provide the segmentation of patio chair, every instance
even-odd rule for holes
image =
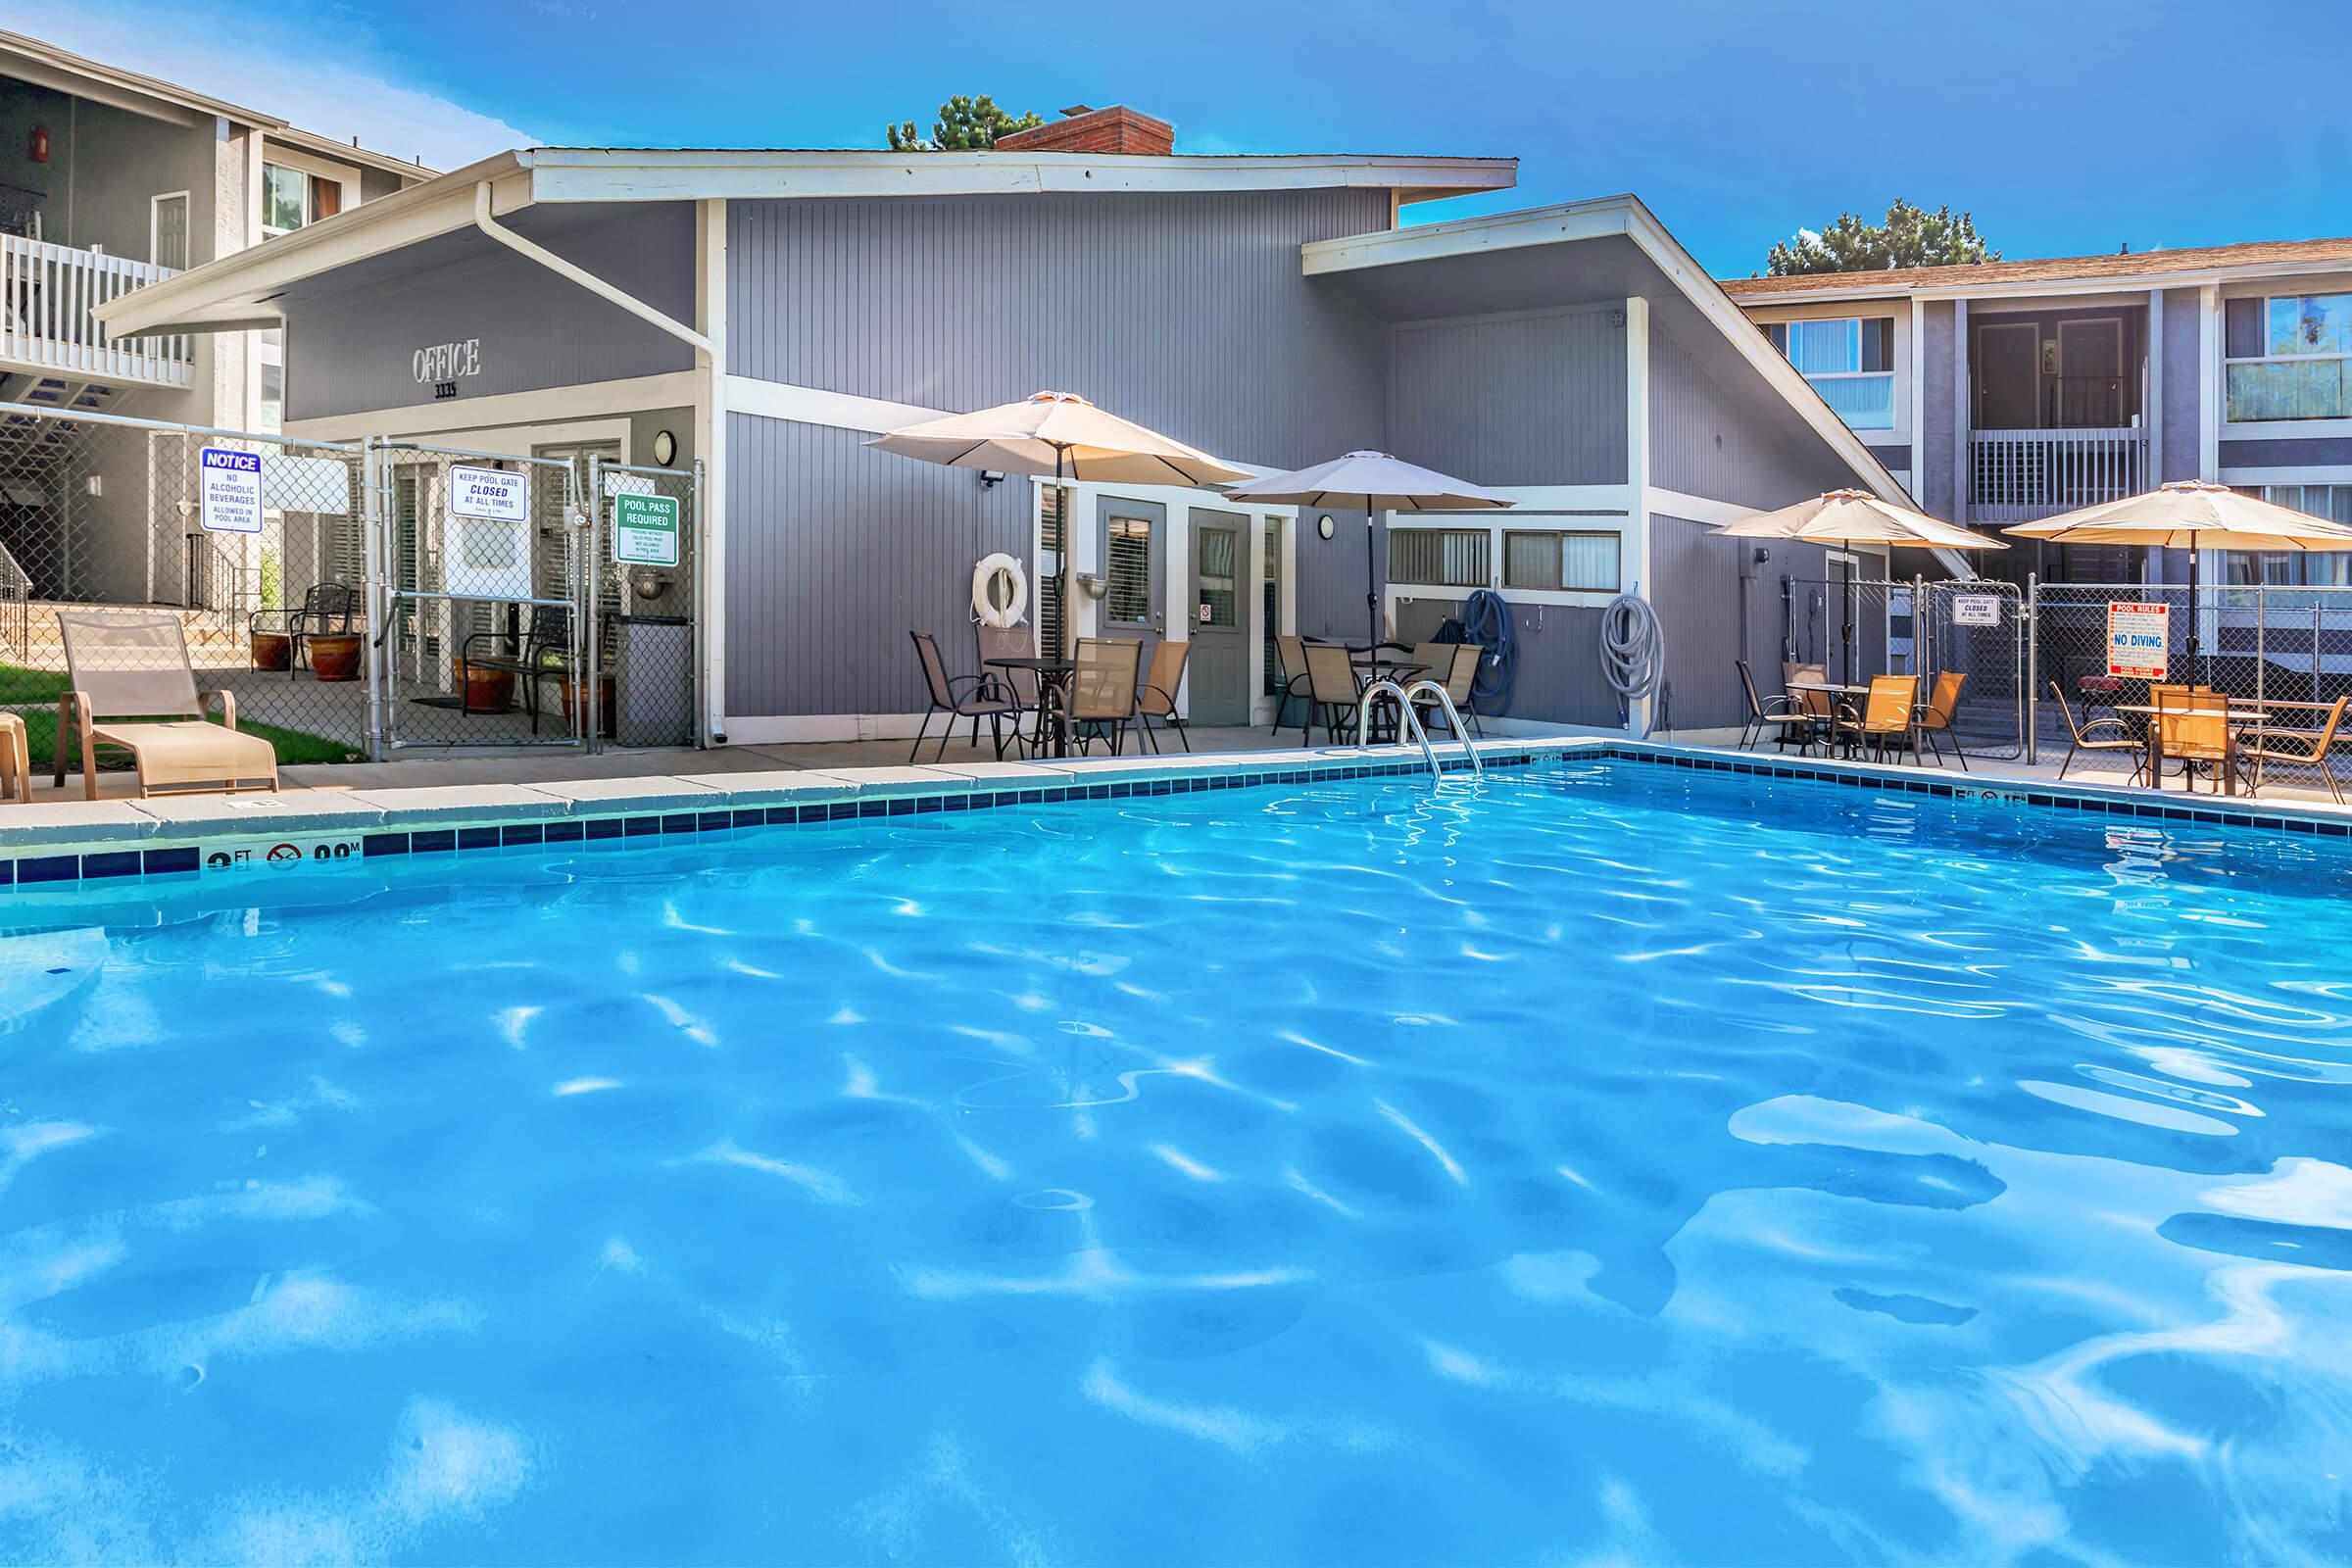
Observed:
[[[2194,778],[2200,770],[2213,776],[2216,794],[2224,787],[2221,772],[2232,753],[2227,719],[2215,711],[2227,708],[2227,698],[2210,686],[2160,684],[2149,687],[2149,703],[2156,710],[2151,719],[2157,734],[2157,766],[2160,770],[2167,760],[2180,760],[2184,787],[2194,790]],[[2199,716],[2212,710],[2216,716]]]
[[[1190,753],[1187,719],[1177,712],[1176,699],[1184,677],[1190,644],[1163,639],[1154,646],[1148,678],[1138,694],[1138,716],[1144,737],[1156,755],[1160,750],[1153,721],[1159,719],[1158,728],[1172,729],[1178,736],[1185,752]]]
[[[1361,693],[1353,662],[1347,649],[1339,644],[1307,644],[1303,651],[1308,679],[1309,730],[1305,736],[1311,741],[1311,723],[1318,717],[1325,727],[1327,743],[1338,744],[1342,723],[1352,728]]]
[[[2138,783],[2144,775],[2145,746],[2121,717],[2115,715],[2080,720],[2068,703],[2060,683],[2054,679],[2047,682],[2054,701],[2070,734],[2070,747],[2057,776],[2062,780],[2079,754],[2093,752],[2124,752],[2132,761],[2130,782]]]
[[[1783,666],[1785,694],[1792,700],[1795,710],[1812,721],[1807,744],[1818,743],[1824,746],[1825,754],[1836,727],[1837,706],[1830,691],[1814,689],[1790,691],[1785,689],[1798,682],[1827,682],[1826,664],[1785,662]]]
[[[1084,754],[1096,740],[1105,740],[1113,756],[1121,754],[1124,734],[1137,717],[1137,682],[1141,666],[1142,642],[1131,638],[1079,638],[1071,693],[1070,717],[1074,738]]]
[[[1442,685],[1470,733],[1483,738],[1483,726],[1475,707],[1474,686],[1483,649],[1472,643],[1423,645],[1415,650],[1415,662],[1430,663],[1425,677]],[[1420,696],[1414,703],[1426,734],[1431,725],[1445,710],[1430,697]],[[1424,653],[1430,654],[1434,662],[1423,660]]]
[[[2340,697],[2324,709],[2308,705],[2322,715],[2319,729],[2312,730],[2260,726],[2247,730],[2240,738],[2235,755],[2250,768],[2249,789],[2258,792],[2272,763],[2316,768],[2337,806],[2345,799],[2329,764],[2329,752],[2352,698]]]
[[[1958,701],[1967,679],[1966,672],[1945,670],[1937,673],[1929,703],[1920,711],[1918,724],[1919,736],[1941,765],[1947,742],[1952,757],[1956,758],[1963,771],[1970,771],[1965,754],[1952,731],[1952,723]]]
[[[360,589],[339,582],[322,582],[308,588],[300,608],[260,611],[249,618],[249,635],[277,635],[287,638],[287,667],[290,679],[301,668],[304,649],[312,638],[322,635],[350,635],[363,609]]]
[[[517,678],[533,734],[537,735],[542,709],[541,688],[545,681],[563,682],[572,669],[571,612],[568,607],[542,605],[531,607],[526,626],[520,632],[477,631],[465,638],[460,658],[467,667],[507,672]]]
[[[1877,760],[1885,761],[1889,745],[1898,741],[1908,745],[1917,757],[1917,676],[1880,675],[1872,677],[1862,710],[1858,712],[1849,705],[1841,705],[1838,721],[1838,732],[1853,744],[1870,746]]]
[[[30,797],[29,768],[30,764],[28,736],[23,718],[14,712],[0,712],[0,775],[4,775],[8,796],[19,804],[28,804]]]
[[[1311,726],[1315,712],[1304,654],[1305,640],[1298,635],[1278,635],[1275,639],[1279,669],[1274,723],[1270,732],[1278,738],[1283,725],[1283,715],[1293,701],[1306,705],[1301,724],[1301,743],[1311,740]]]
[[[1746,660],[1735,660],[1747,710],[1738,749],[1750,751],[1766,732],[1773,732],[1777,750],[1786,751],[1793,740],[1800,752],[1809,746],[1817,723],[1815,716],[1803,710],[1794,695],[1784,693],[1768,700],[1760,697]]]
[[[1035,628],[1023,620],[1005,628],[976,623],[976,638],[984,683],[989,695],[1009,696],[1016,710],[1011,723],[1011,739],[1024,753],[1033,749],[1045,723],[1040,676],[1034,669],[994,669],[987,661],[998,659],[1028,659],[1038,657]],[[1033,718],[1035,727],[1026,735],[1022,729],[1024,718]]]
[[[908,759],[911,765],[918,758],[930,717],[944,711],[948,716],[934,760],[943,760],[956,718],[967,716],[972,719],[972,744],[977,748],[980,719],[989,718],[997,759],[1003,760],[1005,745],[1003,722],[1007,714],[1016,717],[1020,711],[1008,689],[988,675],[948,676],[933,638],[928,633],[910,632],[921,664],[930,704],[922,718]]]
[[[69,689],[60,699],[54,754],[54,783],[62,789],[70,762],[77,754],[87,799],[98,799],[97,747],[128,751],[136,768],[140,795],[277,788],[275,747],[263,737],[237,732],[233,693],[199,694],[187,655],[181,618],[175,613],[87,613],[59,611],[57,616],[68,668]],[[214,701],[221,710],[221,723],[212,723],[204,716]]]

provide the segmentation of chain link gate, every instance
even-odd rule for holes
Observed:
[[[71,687],[67,640],[96,708],[107,704],[104,674],[166,671],[184,659],[210,713],[271,741],[281,765],[358,760],[369,749],[361,651],[367,634],[364,451],[356,447],[133,417],[103,410],[104,388],[64,393],[60,404],[0,404],[0,705],[24,719],[36,770],[56,758],[61,700]],[[102,765],[126,766],[126,758],[108,751]]]
[[[374,493],[369,553],[374,625],[368,682],[380,751],[581,745],[580,671],[590,666],[580,607],[583,577],[579,537],[585,525],[576,466],[571,461],[378,441],[368,447]]]
[[[2024,597],[2017,585],[1996,580],[1922,579],[1915,588],[1922,602],[1919,617],[1921,699],[1930,700],[1938,677],[1953,672],[1965,677],[1952,716],[1950,739],[1967,756],[2016,761],[2027,755],[2029,723],[2028,663],[2028,621]]]
[[[590,665],[599,669],[598,742],[628,748],[696,746],[703,738],[701,574],[698,547],[704,466],[698,461],[690,470],[620,464],[592,453],[588,459],[588,492],[596,508],[592,613],[588,618]]]
[[[2198,685],[2254,705],[2327,704],[2352,692],[2352,587],[2201,583],[2192,599],[2187,585],[2038,583],[2033,584],[2035,720],[2032,729],[2036,748],[2065,752],[2070,740],[2065,716],[2050,698],[2053,684],[2080,720],[2112,714],[2117,707],[2148,704],[2151,684]],[[2108,673],[2108,607],[2115,604],[2164,607],[2167,631],[2163,675],[2155,679]],[[2320,716],[2308,709],[2282,705],[2273,710],[2275,722],[2288,729],[2316,729]],[[2339,782],[2352,775],[2352,763],[2332,750],[2328,764]],[[2076,766],[2095,765],[2102,758],[2082,758]]]

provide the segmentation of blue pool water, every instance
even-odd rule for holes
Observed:
[[[2305,837],[2132,823],[1602,762],[1498,772],[1475,793],[1384,779],[858,822],[570,854],[517,852],[19,903],[0,950],[0,1554],[12,1559],[703,1562],[2280,1561],[2352,1555],[2352,854]]]

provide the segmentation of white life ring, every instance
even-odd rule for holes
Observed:
[[[984,558],[976,564],[972,579],[971,600],[974,615],[982,625],[1000,629],[1020,623],[1028,605],[1029,591],[1025,573],[1019,562],[1007,554],[997,553]],[[991,590],[1000,576],[1008,577],[1009,583],[1004,602],[1000,608]]]

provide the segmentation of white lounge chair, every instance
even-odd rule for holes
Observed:
[[[61,612],[57,613],[71,687],[60,701],[54,756],[54,783],[62,789],[76,741],[86,799],[99,798],[95,749],[102,746],[129,751],[137,770],[140,795],[277,788],[275,749],[268,739],[236,731],[233,693],[199,694],[187,656],[181,619],[172,613]],[[212,723],[204,716],[214,702],[221,709],[221,723]]]

